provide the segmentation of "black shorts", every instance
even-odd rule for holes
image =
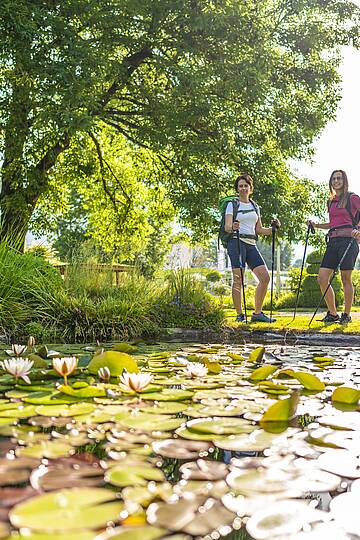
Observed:
[[[344,238],[340,237],[329,239],[323,259],[321,263],[321,268],[336,269],[349,244],[353,239],[348,237]],[[341,270],[353,270],[355,266],[356,261],[359,251],[359,246],[356,240],[354,240],[345,257],[340,267]]]
[[[231,238],[228,243],[227,250],[231,263],[232,269],[245,268],[245,263],[247,263],[248,267],[252,270],[257,267],[266,264],[258,249],[256,245],[249,244],[240,240],[240,250],[241,258],[239,255],[238,241],[237,238]]]

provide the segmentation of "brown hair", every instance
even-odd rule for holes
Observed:
[[[251,190],[251,194],[253,191],[253,180],[249,174],[243,173],[236,178],[236,179],[234,183],[234,188],[237,193],[238,189],[238,183],[241,181],[239,180],[243,180],[250,186]]]
[[[336,173],[340,173],[342,174],[343,182],[343,187],[342,192],[339,198],[339,201],[337,205],[338,207],[343,208],[346,206],[346,202],[348,193],[348,180],[346,172],[343,170],[334,170],[331,174],[329,181],[330,198],[329,203],[331,202],[335,195],[335,192],[332,185],[332,179],[334,174]]]

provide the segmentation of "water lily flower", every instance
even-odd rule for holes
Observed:
[[[18,357],[20,356],[26,351],[27,347],[26,345],[14,344],[12,344],[11,349],[12,347],[12,352]]]
[[[185,374],[189,376],[194,378],[199,377],[203,377],[207,375],[208,371],[208,369],[204,364],[200,363],[190,363],[186,366],[185,373]]]
[[[28,341],[28,348],[32,349],[35,345],[35,340],[34,336],[29,336]]]
[[[120,382],[123,387],[127,390],[134,391],[138,393],[143,391],[151,382],[153,378],[152,374],[144,373],[130,373],[124,370],[120,378]]]
[[[105,366],[103,367],[98,369],[98,376],[101,382],[108,383],[110,380],[111,375],[110,370],[107,366]]]
[[[28,375],[33,365],[33,361],[31,361],[26,358],[14,358],[10,359],[7,359],[2,362],[1,363],[2,368],[15,377],[15,382],[17,383],[19,377],[23,379],[27,384],[31,383],[30,379]]]
[[[67,377],[75,370],[77,366],[78,360],[75,356],[70,356],[72,357],[54,358],[52,363],[54,370],[58,372],[64,379],[64,384],[67,385]]]

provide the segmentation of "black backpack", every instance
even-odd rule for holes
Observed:
[[[221,214],[221,217],[218,234],[218,249],[221,241],[224,248],[227,249],[228,241],[233,237],[234,233],[232,232],[229,233],[225,231],[225,214],[228,203],[232,201],[233,207],[233,221],[235,221],[237,216],[239,205],[239,199],[233,196],[228,196],[221,199],[219,205],[219,210]],[[252,205],[258,217],[260,214],[258,205],[251,199],[248,200]],[[239,236],[245,238],[258,239],[257,235],[241,235]],[[247,213],[247,210],[241,210],[240,213]]]

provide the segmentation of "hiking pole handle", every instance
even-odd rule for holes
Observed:
[[[309,219],[308,224],[308,230],[313,234],[315,234],[315,229],[313,224]]]
[[[273,218],[271,221],[271,227],[273,231],[278,230],[280,226],[279,221],[277,218]]]

